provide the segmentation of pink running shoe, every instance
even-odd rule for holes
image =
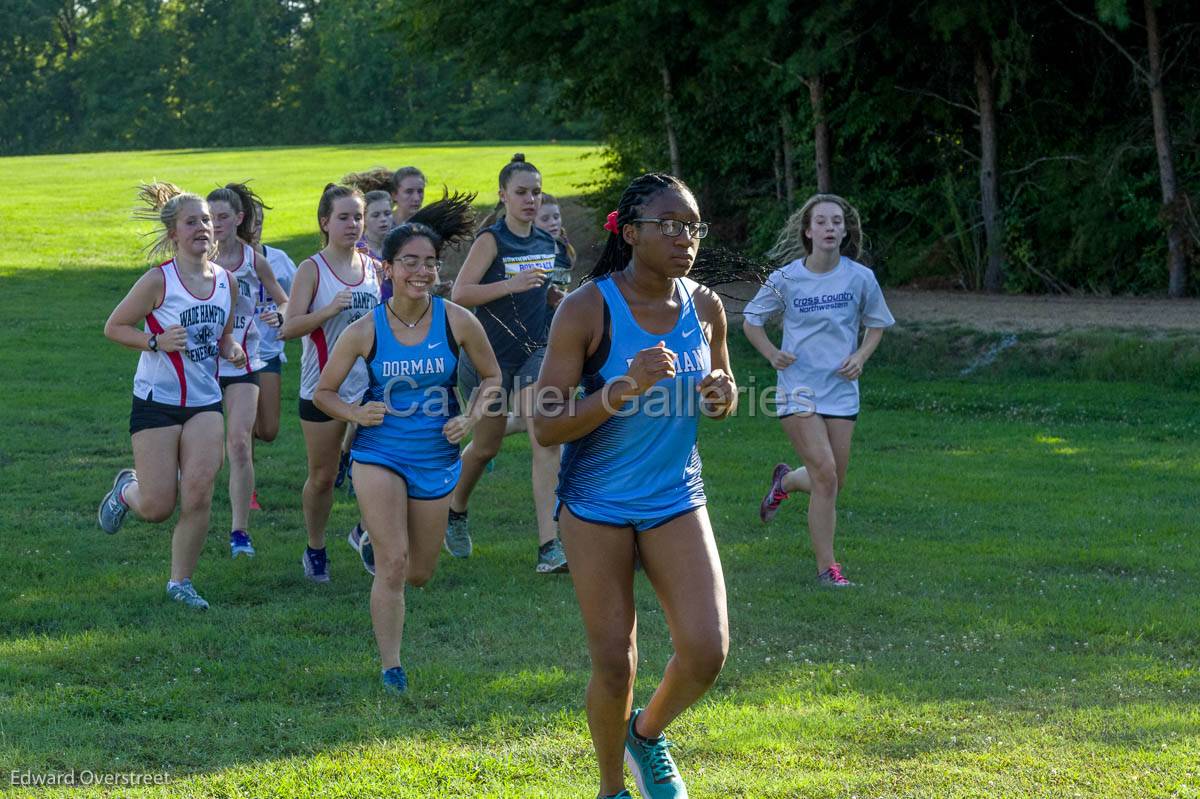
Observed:
[[[789,494],[782,487],[782,482],[785,476],[791,471],[791,467],[785,463],[779,463],[774,468],[769,489],[760,505],[760,518],[763,523],[770,522],[776,514],[782,501],[788,498]]]
[[[261,512],[262,508],[259,504],[257,497],[257,491],[255,490],[252,495],[249,505],[249,510],[257,510]]]
[[[817,578],[818,584],[824,587],[844,588],[856,585],[850,581],[842,574],[840,564],[834,563],[830,568],[818,574]]]

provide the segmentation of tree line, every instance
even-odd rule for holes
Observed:
[[[1196,294],[1200,233],[1194,198],[1200,186],[1200,5],[1182,0],[918,0],[834,0],[806,5],[782,0],[657,0],[538,3],[462,0],[4,0],[0,31],[0,145],[4,154],[99,149],[503,138],[595,137],[604,144],[610,169],[590,197],[601,209],[610,207],[628,176],[653,169],[672,171],[691,183],[719,239],[754,253],[764,252],[787,215],[813,191],[833,191],[849,198],[863,212],[872,263],[884,281],[1000,291]]]
[[[625,176],[650,168],[667,168],[697,188],[704,213],[720,223],[719,234],[762,253],[790,211],[811,192],[832,190],[851,199],[863,214],[877,271],[891,283],[922,280],[995,291],[1188,293],[1188,267],[1200,257],[1200,228],[1193,200],[1200,175],[1200,5],[1182,0],[918,0],[830,0],[808,4],[776,0],[749,0],[735,4],[705,0],[610,0],[598,3],[526,4],[511,0],[409,0],[408,11],[420,23],[415,32],[430,47],[449,29],[472,64],[492,64],[506,75],[553,75],[561,114],[596,113],[618,185]],[[535,69],[524,58],[534,48],[541,56]]]
[[[405,141],[578,138],[594,134],[594,124],[562,124],[547,113],[551,91],[546,83],[476,72],[452,48],[417,49],[404,33],[409,26],[398,16],[399,3],[373,0],[0,0],[0,155],[107,150]]]

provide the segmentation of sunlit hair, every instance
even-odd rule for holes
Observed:
[[[381,256],[383,262],[391,262],[406,242],[415,237],[426,237],[434,247],[436,255],[440,257],[445,245],[456,247],[473,238],[474,218],[473,204],[476,194],[444,193],[442,199],[419,210],[412,218],[391,230],[383,242]]]
[[[137,198],[142,205],[133,212],[134,219],[158,223],[162,227],[146,234],[154,237],[146,249],[151,256],[164,256],[173,255],[177,249],[177,243],[171,239],[169,234],[175,230],[181,207],[189,203],[194,202],[204,205],[205,201],[203,197],[193,193],[187,193],[172,183],[156,181],[148,184],[139,184]]]
[[[375,167],[366,171],[348,174],[342,177],[340,183],[357,189],[365,194],[377,191],[384,191],[390,194],[394,189],[394,173],[386,167]]]
[[[860,260],[862,256],[862,233],[860,216],[857,209],[840,196],[829,194],[814,194],[786,222],[774,245],[767,253],[767,257],[776,264],[786,264],[812,253],[813,243],[805,234],[810,225],[813,210],[819,203],[834,203],[842,209],[846,234],[840,246],[841,253],[855,260]]]

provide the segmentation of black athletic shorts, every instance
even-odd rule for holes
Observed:
[[[218,402],[210,405],[186,407],[155,402],[150,399],[142,399],[133,396],[130,418],[130,434],[132,435],[142,430],[183,425],[193,417],[201,413],[210,412],[223,413],[222,403]]]
[[[232,376],[222,376],[218,378],[219,384],[222,390],[232,385],[244,383],[252,384],[256,386],[260,385],[259,372],[252,372],[247,374]]]
[[[312,400],[307,400],[301,397],[299,400],[299,416],[301,420],[306,421],[320,423],[334,421],[333,417],[329,416],[319,409]]]

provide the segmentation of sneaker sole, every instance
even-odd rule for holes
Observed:
[[[465,559],[470,557],[472,553],[472,549],[470,549],[464,554],[460,554],[456,553],[450,548],[449,544],[443,541],[443,547],[445,551],[453,557],[460,559]]]
[[[544,564],[538,564],[535,571],[540,574],[548,574],[569,573],[569,563],[565,563],[559,566],[551,566]]]
[[[109,491],[102,500],[97,511],[97,518],[98,524],[104,533],[111,535],[115,535],[123,524],[124,516],[122,516],[122,522],[116,526],[118,527],[111,531],[104,528],[102,515],[103,509],[110,496],[112,496],[123,475],[127,473],[135,474],[135,470],[131,469],[122,469],[117,474]],[[125,512],[128,513],[128,506]]]
[[[773,471],[770,485],[766,494],[760,504],[760,519],[764,524],[770,522],[778,512],[779,504],[772,508],[769,507],[771,499],[774,493],[776,485],[781,483],[782,477],[780,473],[786,474],[791,471],[791,467],[784,463],[778,463]]]
[[[251,558],[255,556],[256,552],[252,549],[243,549],[240,548],[231,550],[231,558],[235,559],[240,556],[245,556]]]

